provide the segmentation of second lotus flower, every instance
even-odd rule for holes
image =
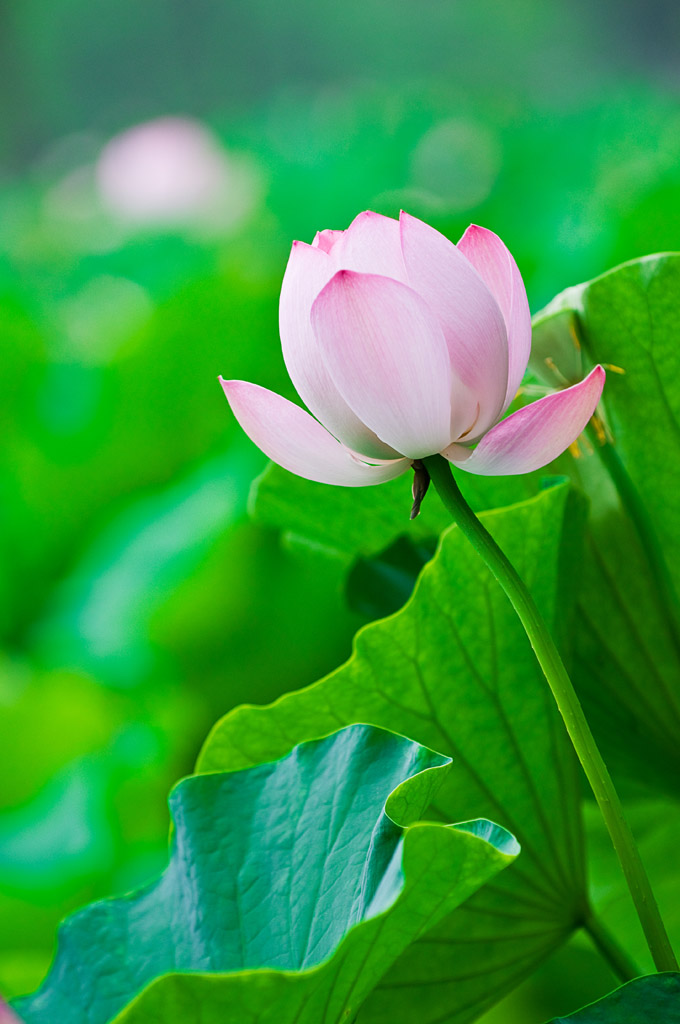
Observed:
[[[471,225],[456,246],[424,222],[403,213],[398,221],[369,211],[358,215],[346,231],[321,231],[310,245],[295,241],[281,289],[280,328],[284,359],[295,388],[313,415],[273,392],[246,381],[220,379],[232,409],[243,429],[270,459],[299,476],[330,484],[360,486],[383,482],[404,473],[416,459],[439,453],[465,471],[486,475],[524,474],[547,464],[567,448],[583,430],[599,402],[605,374],[599,366],[575,386],[543,398],[502,419],[522,380],[531,350],[531,321],[525,289],[515,261],[502,241],[491,231]]]

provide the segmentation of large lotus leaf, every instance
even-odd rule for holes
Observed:
[[[113,1018],[126,1024],[156,1020],[226,1024],[340,1021],[351,1017],[386,970],[417,936],[425,933],[517,855],[517,843],[504,829],[480,819],[454,827],[415,822],[430,803],[450,760],[396,734],[357,724],[317,742],[297,746],[282,760],[237,772],[195,776],[180,783],[169,797],[174,829],[169,865],[158,881],[126,898],[95,903],[69,918],[61,930],[55,962],[40,991],[15,1003],[26,1024],[105,1024]]]
[[[552,383],[579,375],[573,356],[579,337],[583,363],[603,362],[625,372],[609,371],[603,405],[613,443],[599,445],[593,437],[594,450],[571,462],[571,469],[590,498],[591,508],[575,639],[575,681],[608,761],[620,772],[677,794],[680,771],[680,635],[672,591],[680,586],[680,360],[680,254],[638,259],[559,296],[534,322],[534,353],[556,368]],[[663,587],[664,570],[658,567],[657,545],[670,577],[670,586]]]
[[[288,542],[294,545],[310,546],[338,563],[345,576],[345,596],[350,609],[368,620],[384,617],[399,609],[410,596],[418,574],[434,552],[439,534],[450,525],[450,516],[432,489],[426,498],[421,515],[414,521],[409,521],[411,480],[409,474],[379,487],[363,488],[328,487],[296,477],[271,463],[254,484],[251,495],[251,508],[256,519],[282,529]],[[505,506],[533,495],[539,490],[540,474],[492,478],[463,474],[461,485],[467,499],[476,510]]]
[[[635,979],[619,988],[602,999],[566,1017],[555,1018],[548,1024],[680,1024],[680,973],[663,973]]]
[[[588,283],[567,290],[534,318],[532,367],[546,383],[557,388],[578,379],[587,366],[599,361],[625,371],[609,371],[603,403],[615,445],[582,444],[578,460],[566,456],[557,462],[561,471],[569,472],[588,495],[592,507],[585,550],[579,572],[582,585],[574,647],[574,679],[608,762],[617,772],[677,794],[680,769],[680,629],[669,609],[672,604],[660,590],[635,523],[648,519],[664,553],[677,591],[680,586],[680,494],[676,482],[680,474],[680,350],[676,343],[680,325],[680,254],[669,254],[632,261]],[[437,501],[428,495],[419,519],[411,525],[404,521],[409,498],[405,477],[378,488],[355,489],[329,488],[298,479],[271,466],[258,483],[254,505],[258,516],[314,541],[349,562],[387,552],[370,570],[357,575],[349,599],[365,615],[388,611],[399,605],[411,584],[407,558],[394,567],[395,540],[405,534],[416,545],[437,535],[447,522]],[[536,476],[487,479],[458,474],[467,499],[478,509],[502,505],[536,492]],[[386,596],[379,602],[373,593],[383,581]]]
[[[434,493],[427,494],[420,517],[409,522],[412,475],[408,474],[378,487],[356,488],[332,487],[308,481],[287,472],[271,463],[255,483],[251,498],[251,508],[257,518],[316,545],[347,562],[359,556],[370,557],[382,551],[404,535],[415,544],[437,536],[450,525],[450,517]],[[467,499],[476,509],[501,507],[534,495],[538,489],[538,475],[489,478],[460,474],[465,477],[460,483]]]
[[[266,708],[243,707],[230,714],[213,729],[198,764],[201,771],[240,767],[280,755],[293,744],[354,721],[367,721],[408,734],[452,757],[454,766],[437,797],[436,812],[443,821],[482,813],[510,829],[522,842],[523,856],[513,869],[481,891],[400,959],[360,1015],[361,1022],[384,1022],[416,1015],[419,1022],[468,1021],[500,998],[567,937],[579,921],[585,901],[578,782],[570,746],[528,642],[507,599],[457,527],[444,532],[437,555],[424,570],[408,605],[389,619],[368,626],[358,634],[352,659],[329,677]],[[484,521],[529,584],[549,623],[555,625],[568,614],[561,599],[564,569],[578,561],[577,543],[583,511],[563,483],[513,507],[484,514]]]

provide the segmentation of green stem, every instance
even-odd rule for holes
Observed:
[[[452,475],[449,463],[442,456],[436,455],[422,460],[447,510],[503,588],[522,623],[552,692],[572,743],[582,765],[602,814],[617,854],[653,959],[658,971],[678,971],[678,965],[633,836],[625,817],[622,806],[584,715],[578,698],[553,640],[526,586],[510,562],[466,502]]]
[[[660,607],[665,618],[677,653],[680,657],[680,602],[664,556],[663,550],[647,510],[614,445],[606,441],[602,444],[595,438],[591,436],[591,441],[613,482],[621,502],[636,530],[659,590]],[[673,702],[677,713],[677,701]]]
[[[583,928],[587,932],[598,951],[610,966],[613,972],[622,982],[626,982],[642,975],[641,971],[593,912],[590,910],[583,922]]]

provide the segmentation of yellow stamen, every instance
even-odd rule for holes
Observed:
[[[555,388],[546,385],[534,384],[523,384],[516,393],[515,399],[525,396],[544,397],[555,392]]]
[[[597,440],[600,445],[604,445],[607,441],[607,433],[603,421],[597,413],[594,413],[591,418],[591,422],[596,435]]]
[[[562,382],[567,386],[569,385],[569,382],[559,369],[552,358],[553,357],[545,357],[544,362],[548,369],[552,371],[558,378]]]
[[[569,331],[575,348],[579,351],[581,350],[581,346],[580,341],[576,332],[573,319],[569,324]]]

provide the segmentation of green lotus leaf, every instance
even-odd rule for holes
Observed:
[[[591,500],[586,551],[580,570],[582,582],[574,638],[574,681],[606,760],[617,773],[677,796],[680,773],[680,586],[680,350],[680,253],[646,257],[623,265],[590,282],[567,290],[533,320],[534,369],[550,382],[554,387],[570,381],[596,362],[610,366],[604,392],[603,409],[610,441],[603,445],[593,434],[592,445],[583,445],[583,458],[569,461],[569,470]]]

